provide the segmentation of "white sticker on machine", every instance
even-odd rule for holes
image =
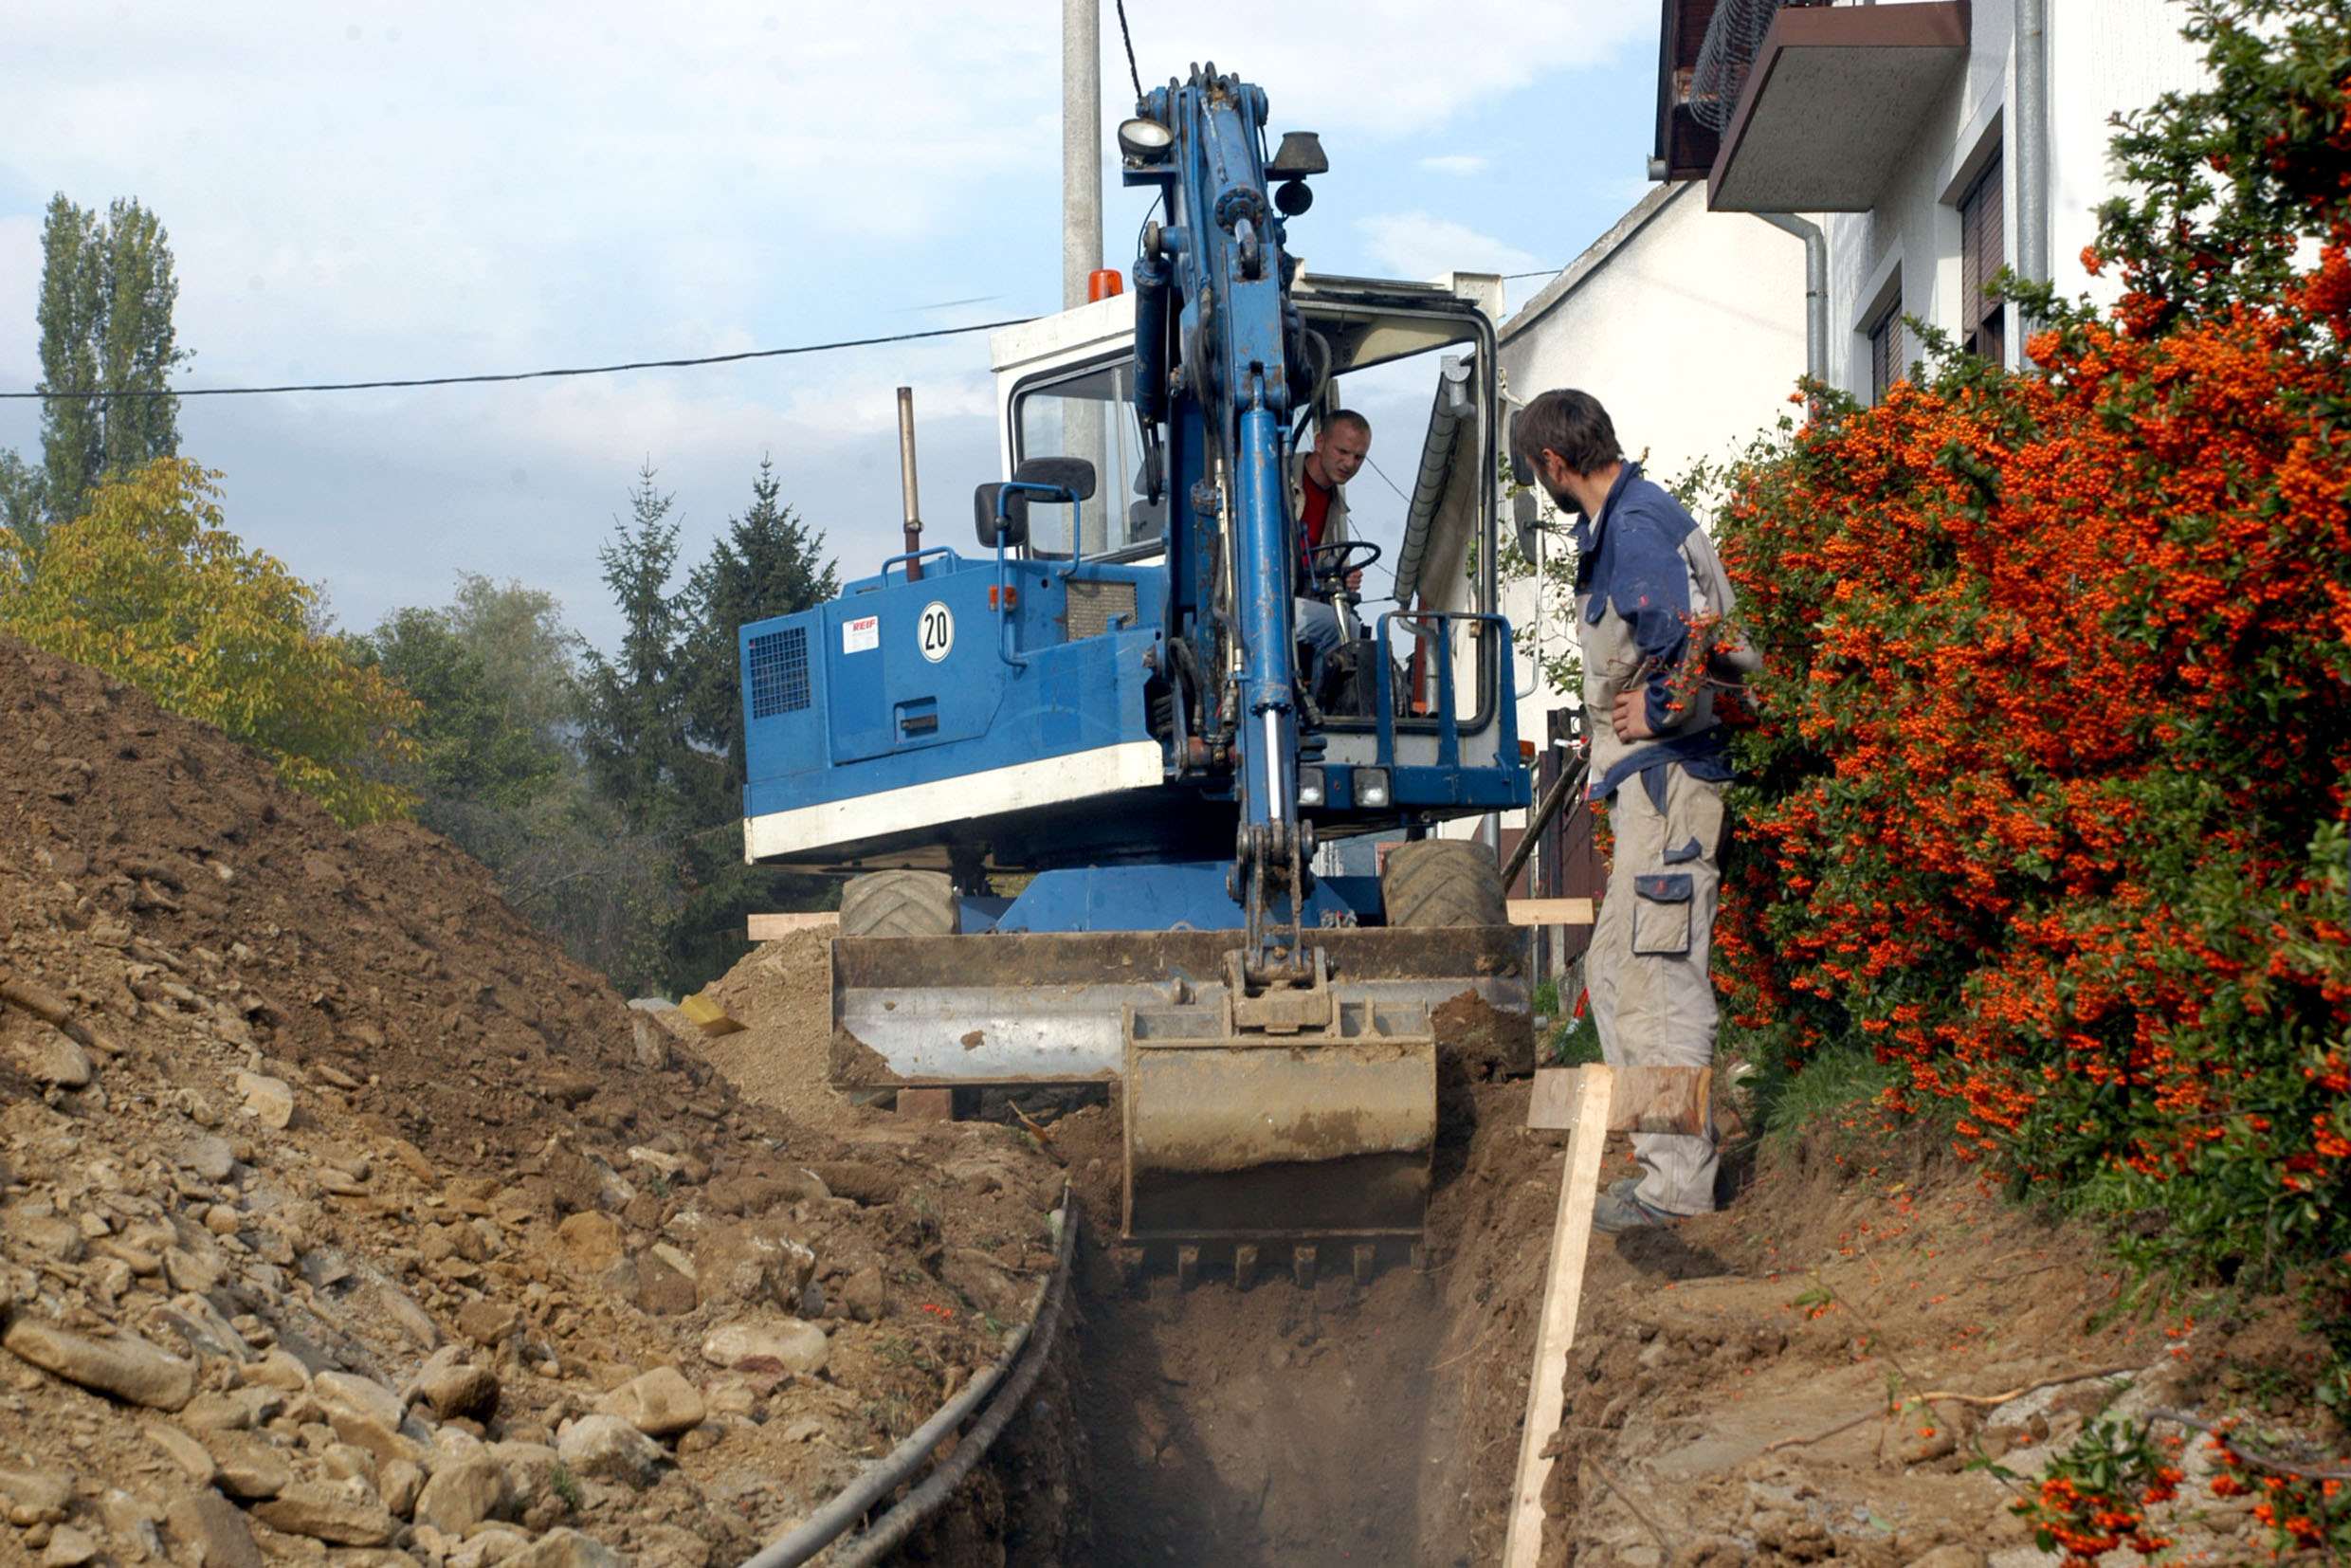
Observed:
[[[842,627],[843,647],[845,653],[873,650],[879,647],[879,617],[870,615],[846,620]]]
[[[933,601],[924,608],[919,620],[918,638],[920,650],[925,659],[935,663],[943,660],[951,650],[954,639],[954,623],[951,611],[942,601]]]

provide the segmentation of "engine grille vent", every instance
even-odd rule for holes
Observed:
[[[810,707],[811,695],[808,665],[806,627],[793,627],[751,638],[748,647],[753,719],[757,720]]]
[[[1070,641],[1100,635],[1110,629],[1110,623],[1117,618],[1132,628],[1137,616],[1136,586],[1131,582],[1074,579],[1067,581],[1067,635]]]

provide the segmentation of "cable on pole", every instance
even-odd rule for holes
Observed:
[[[1123,0],[1116,0],[1116,10],[1137,100],[1139,104],[1144,96],[1130,34]]]
[[[965,335],[1026,323],[1036,317],[1005,319],[973,325],[720,355],[532,371],[343,382],[237,387],[72,391],[0,392],[0,400],[225,396],[434,387],[599,375],[649,369],[688,368],[797,356]]]

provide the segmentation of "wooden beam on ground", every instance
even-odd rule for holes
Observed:
[[[1713,1068],[1624,1066],[1616,1067],[1607,1130],[1689,1134],[1704,1131]],[[1578,1068],[1538,1068],[1529,1104],[1527,1126],[1535,1129],[1574,1130],[1579,1097]]]
[[[1510,923],[1520,925],[1550,926],[1557,925],[1592,925],[1595,920],[1595,900],[1588,898],[1513,898],[1506,901]]]
[[[799,930],[837,928],[839,917],[836,911],[799,913],[754,913],[747,917],[747,937],[754,942],[780,939]]]
[[[1560,1423],[1564,1407],[1564,1381],[1575,1332],[1606,1135],[1609,1128],[1614,1070],[1601,1064],[1572,1069],[1553,1069],[1567,1081],[1570,1133],[1535,1348],[1534,1364],[1503,1556],[1503,1568],[1536,1568],[1542,1543],[1542,1494],[1553,1462],[1542,1453]]]

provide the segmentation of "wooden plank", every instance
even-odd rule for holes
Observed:
[[[1595,900],[1588,898],[1511,898],[1506,901],[1510,922],[1514,924],[1545,926],[1559,925],[1591,926],[1595,920]]]
[[[1565,1071],[1574,1080],[1569,1140],[1536,1343],[1533,1370],[1502,1561],[1504,1568],[1535,1568],[1541,1550],[1543,1517],[1541,1495],[1553,1463],[1541,1453],[1562,1420],[1567,1358],[1573,1346],[1615,1073],[1603,1064]]]
[[[810,929],[837,927],[839,917],[836,911],[784,913],[754,913],[747,917],[747,937],[754,942],[779,939],[793,933]]]
[[[1713,1068],[1626,1066],[1616,1069],[1608,1130],[1693,1134],[1704,1131]],[[1570,1130],[1578,1100],[1577,1068],[1549,1067],[1537,1069],[1528,1113],[1528,1128]]]

